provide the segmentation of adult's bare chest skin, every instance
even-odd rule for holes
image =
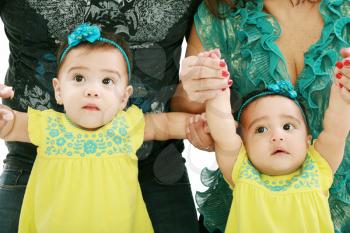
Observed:
[[[276,41],[276,43],[284,57],[286,61],[287,65],[288,72],[290,76],[292,83],[295,84],[298,76],[301,72],[304,67],[304,54],[308,51],[310,47],[318,41],[321,35],[324,23],[321,15],[317,6],[313,11],[308,14],[301,14],[299,17],[297,14],[287,19],[284,19],[279,22],[282,32],[280,37]]]

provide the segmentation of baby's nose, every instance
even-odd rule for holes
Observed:
[[[277,130],[274,132],[273,133],[271,137],[271,139],[273,142],[280,141],[284,141],[284,136],[283,132],[282,132],[278,130]]]
[[[85,95],[89,97],[98,97],[99,96],[99,92],[95,89],[88,89],[87,91],[86,89],[86,94]]]
[[[283,137],[274,137],[273,136],[272,141],[283,141],[284,140]]]

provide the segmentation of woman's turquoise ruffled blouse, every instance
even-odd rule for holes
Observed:
[[[275,18],[263,10],[263,0],[256,0],[243,4],[239,0],[237,9],[232,11],[225,4],[219,7],[220,11],[226,13],[224,19],[215,18],[208,10],[203,2],[194,18],[197,32],[205,50],[219,48],[228,66],[234,84],[232,88],[234,105],[239,106],[241,97],[257,89],[264,89],[269,84],[281,80],[290,80],[285,59],[275,42],[283,32]],[[336,61],[341,60],[339,50],[344,47],[350,47],[350,1],[336,0],[325,0],[320,3],[320,12],[324,21],[324,27],[319,40],[308,49],[304,56],[304,68],[298,77],[295,86],[300,102],[304,104],[312,135],[316,139],[322,129],[323,116],[328,104],[330,88],[333,77],[333,69]],[[205,169],[202,173],[202,182],[210,188],[205,193],[198,193],[196,199],[200,212],[205,216],[205,223],[209,230],[219,229],[223,231],[230,206],[230,201],[223,199],[232,198],[232,192],[225,183],[219,171],[212,172]],[[348,136],[344,159],[335,176],[329,201],[336,232],[350,232],[350,145]]]

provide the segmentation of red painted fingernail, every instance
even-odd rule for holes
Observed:
[[[225,70],[223,71],[222,72],[222,76],[224,77],[228,77],[229,76],[229,72]]]
[[[343,73],[337,73],[336,76],[337,79],[341,79],[343,75],[341,74]]]
[[[226,64],[224,60],[222,60],[224,59],[220,60],[219,66],[223,68],[224,66],[225,68]]]
[[[230,79],[229,78],[228,83],[229,87],[232,86],[233,81]]]
[[[343,64],[346,66],[350,66],[350,60],[345,60]]]
[[[344,86],[340,83],[339,82],[339,87],[342,88]]]
[[[342,69],[344,65],[342,62],[338,61],[336,62],[336,66],[338,69]]]
[[[223,91],[224,91],[227,89],[225,88],[220,89]]]

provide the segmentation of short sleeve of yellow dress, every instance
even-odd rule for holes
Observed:
[[[127,111],[122,111],[109,123],[96,130],[84,130],[72,123],[65,114],[59,113],[52,110],[39,111],[33,110],[28,111],[29,123],[28,127],[30,140],[38,146],[38,152],[27,187],[20,216],[19,232],[47,232],[54,233],[62,232],[69,233],[82,232],[86,233],[101,232],[154,232],[142,196],[138,180],[138,175],[136,151],[142,143],[144,132],[144,123],[142,111],[135,106],[131,106]]]
[[[41,141],[42,141],[42,131],[43,131],[41,127],[43,126],[43,121],[41,120],[42,116],[46,113],[43,111],[41,111],[30,108],[28,108],[28,127],[29,137],[33,145],[39,146]]]
[[[311,232],[316,233],[329,233],[334,232],[328,202],[328,190],[332,182],[332,171],[328,164],[311,145],[308,151],[306,158],[302,166],[291,174],[278,176],[271,176],[263,174],[257,170],[249,160],[244,146],[242,146],[235,165],[232,172],[232,178],[235,184],[233,191],[233,199],[227,224],[226,226],[225,233],[248,233],[252,232],[287,233],[307,233]]]
[[[142,144],[143,143],[144,135],[144,131],[145,123],[144,116],[142,112],[139,108],[134,105],[130,106],[132,107],[129,107],[125,114],[126,114],[130,126],[129,130],[129,134],[132,139],[133,149],[134,154],[136,154],[136,152]]]

